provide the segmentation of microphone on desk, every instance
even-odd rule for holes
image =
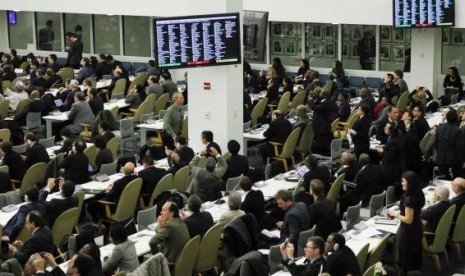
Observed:
[[[62,82],[60,81],[62,80],[57,80],[56,82],[52,84],[51,88],[55,88],[56,85]]]

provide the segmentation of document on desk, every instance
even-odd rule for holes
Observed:
[[[280,230],[277,229],[271,230],[264,229],[260,232],[264,235],[270,238],[280,238]]]
[[[382,232],[381,232],[376,229],[370,227],[360,232],[355,231],[355,232],[350,234],[351,239],[356,240],[365,240],[374,236],[376,236],[382,234]]]

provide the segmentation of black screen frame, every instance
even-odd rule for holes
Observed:
[[[241,19],[241,15],[238,11],[234,13],[225,13],[209,14],[199,15],[185,16],[163,17],[155,17],[152,19],[153,29],[154,56],[157,67],[161,69],[173,69],[190,68],[219,66],[230,65],[236,65],[242,63],[242,48]],[[224,62],[216,63],[217,62],[191,65],[187,64],[183,64],[170,66],[160,66],[160,63],[158,57],[157,29],[156,27],[158,21],[191,19],[202,18],[218,17],[219,16],[233,16],[236,18],[237,28],[237,33],[236,46],[238,50],[237,57],[237,61]]]
[[[448,28],[453,27],[455,26],[456,16],[456,0],[450,0],[452,3],[452,22],[449,24],[442,24],[438,25],[436,24],[428,25],[424,25],[412,24],[404,26],[400,26],[396,25],[396,16],[395,9],[396,1],[400,1],[398,0],[392,0],[392,7],[393,25],[392,23],[393,28],[398,29],[411,29],[432,28]]]

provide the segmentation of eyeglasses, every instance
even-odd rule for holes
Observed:
[[[305,248],[316,249],[318,247],[306,246],[305,247]]]

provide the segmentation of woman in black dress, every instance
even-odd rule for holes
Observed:
[[[403,173],[401,182],[403,191],[403,194],[400,201],[400,212],[390,211],[389,216],[397,218],[400,222],[399,237],[398,235],[400,247],[399,250],[400,263],[406,275],[410,271],[420,270],[422,265],[422,243],[423,229],[420,217],[421,210],[425,203],[424,195],[421,189],[420,181],[416,174],[412,171],[408,171]]]
[[[356,121],[353,126],[349,131],[351,135],[354,146],[354,151],[358,160],[360,154],[364,153],[368,154],[370,145],[369,136],[369,130],[371,126],[371,120],[369,117],[370,111],[370,107],[366,105],[361,105],[357,110],[357,115],[359,116],[359,120]]]

